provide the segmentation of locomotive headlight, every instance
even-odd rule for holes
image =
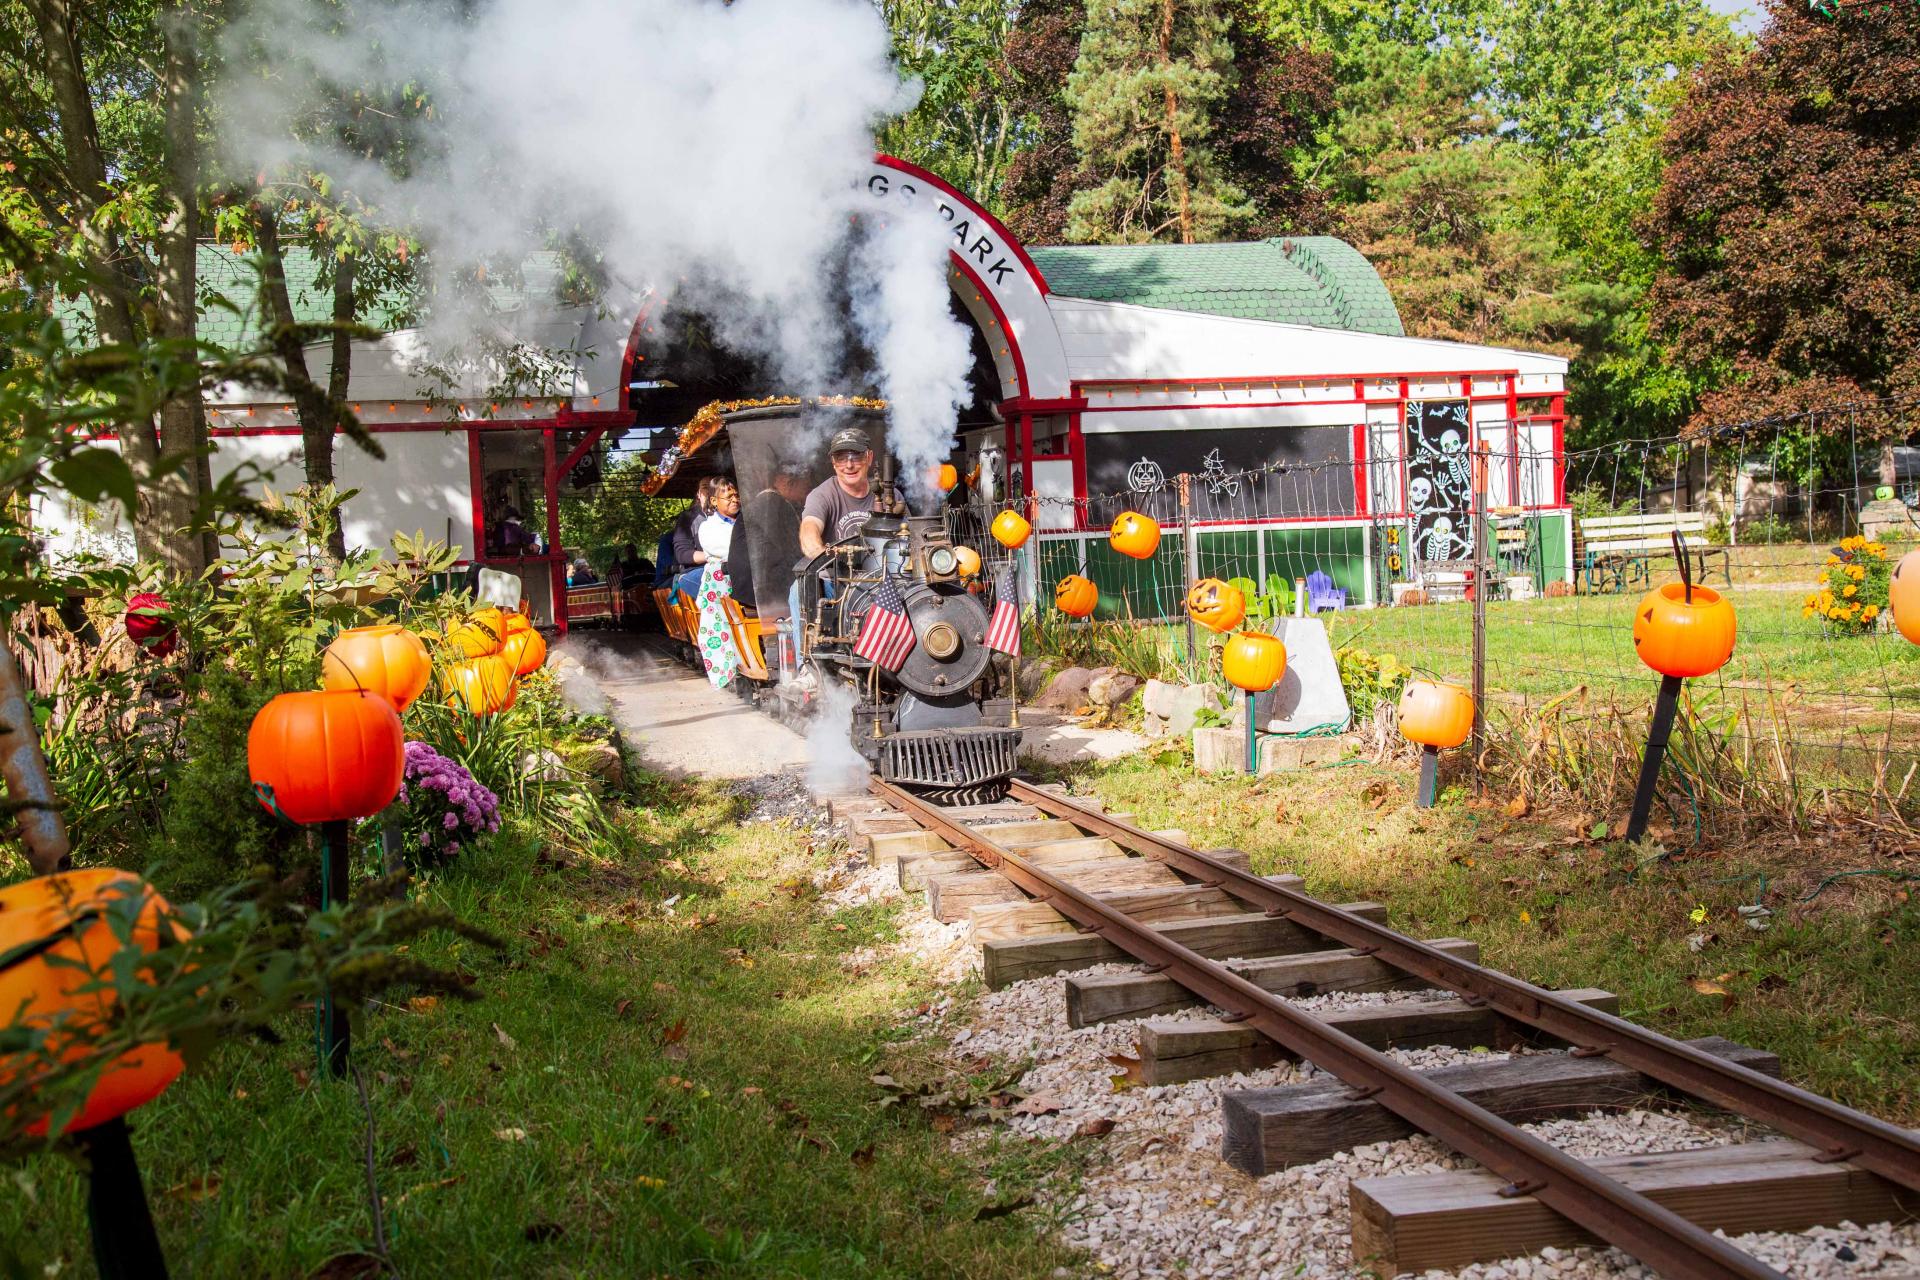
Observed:
[[[936,547],[928,553],[928,567],[932,574],[942,576],[951,575],[957,567],[957,556],[950,547]]]

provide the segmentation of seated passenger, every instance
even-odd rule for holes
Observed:
[[[725,603],[732,595],[732,584],[728,575],[729,557],[735,544],[745,550],[745,540],[734,540],[740,505],[738,490],[730,482],[721,481],[712,492],[712,512],[698,525],[698,539],[705,563],[694,594],[699,614],[697,647],[710,682],[716,687],[725,687],[742,666]]]

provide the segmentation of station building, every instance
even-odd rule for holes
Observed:
[[[1572,532],[1562,470],[1566,360],[1547,354],[1407,337],[1385,286],[1361,254],[1338,239],[1305,236],[1226,245],[1021,246],[992,215],[933,175],[891,157],[877,157],[863,184],[878,212],[938,220],[949,235],[953,312],[973,329],[975,402],[957,424],[955,447],[978,472],[975,493],[988,504],[1023,499],[1037,529],[1035,566],[1042,588],[1065,571],[1088,572],[1118,608],[1139,618],[1171,612],[1172,570],[1143,581],[1105,546],[1105,528],[1121,509],[1144,510],[1170,527],[1161,556],[1181,556],[1183,522],[1191,524],[1205,571],[1256,580],[1322,570],[1357,604],[1387,603],[1427,565],[1462,563],[1472,552],[1465,502],[1475,446],[1487,446],[1489,500],[1522,529],[1540,582],[1568,575]],[[376,341],[355,342],[348,398],[387,456],[378,461],[343,440],[334,457],[340,487],[360,490],[345,510],[348,545],[383,547],[394,530],[420,530],[460,548],[465,560],[520,575],[537,618],[565,627],[564,565],[581,550],[563,546],[559,514],[565,496],[595,482],[606,448],[669,440],[708,394],[697,377],[660,352],[646,312],[613,325],[589,307],[554,306],[536,261],[516,287],[492,286],[502,331],[558,354],[538,397],[488,397],[484,367],[426,386],[419,331],[394,325]],[[208,393],[216,477],[250,463],[285,488],[301,484],[299,423],[290,399],[229,385]],[[80,550],[131,555],[131,537],[90,512],[47,502],[35,518],[55,554]],[[202,251],[203,292],[250,293],[244,264],[211,245]],[[288,261],[289,284],[300,319],[324,320],[331,302],[311,287],[312,265]],[[245,313],[208,312],[207,337],[237,345],[248,338]],[[543,536],[538,553],[501,542],[510,513]],[[325,381],[327,346],[308,351],[314,378]]]

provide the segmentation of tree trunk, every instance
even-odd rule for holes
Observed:
[[[69,0],[35,0],[31,9],[58,111],[61,140],[76,204],[74,223],[87,250],[88,293],[98,334],[105,344],[133,348],[139,339],[132,290],[124,268],[132,253],[110,226],[103,227],[96,216],[109,187],[73,6]],[[152,420],[130,420],[118,424],[116,432],[124,458],[142,481],[153,475],[159,454],[158,436]],[[144,558],[160,557],[173,539],[164,531],[164,518],[151,492],[143,492],[132,516],[138,553]]]
[[[263,262],[263,293],[270,320],[268,343],[287,371],[289,387],[301,426],[305,482],[310,494],[334,483],[333,453],[336,418],[329,395],[313,381],[292,310],[276,210],[263,198],[256,206],[257,239]],[[337,527],[328,536],[328,554],[337,561],[344,556],[343,536]]]
[[[329,380],[327,391],[331,416],[336,417],[345,412],[350,390],[352,338],[348,328],[356,318],[355,278],[357,254],[350,253],[337,260],[333,288],[332,320],[335,327],[331,337]],[[346,554],[343,523],[336,518],[329,533],[328,554],[337,561],[344,560]],[[331,457],[327,469],[333,471]]]
[[[1177,202],[1178,220],[1182,244],[1192,244],[1194,240],[1188,180],[1185,170],[1183,140],[1177,124],[1177,99],[1170,79],[1164,88],[1165,126],[1170,144],[1169,177]],[[1160,30],[1160,57],[1163,70],[1170,70],[1172,34],[1174,15],[1173,0],[1162,0],[1162,20]]]
[[[159,14],[163,51],[161,86],[164,134],[169,185],[162,222],[156,233],[156,336],[190,350],[197,343],[197,255],[199,220],[200,161],[197,128],[200,77],[196,49],[199,19],[188,5],[172,5]],[[166,400],[160,408],[160,446],[163,465],[178,463],[161,482],[159,505],[174,530],[200,525],[200,531],[189,536],[174,536],[160,554],[170,569],[184,576],[197,576],[219,555],[207,501],[212,488],[207,417],[199,382]]]

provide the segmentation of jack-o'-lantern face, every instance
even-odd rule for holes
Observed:
[[[1099,595],[1097,586],[1087,578],[1077,575],[1069,575],[1060,579],[1056,587],[1056,607],[1068,616],[1082,618],[1089,616],[1097,606]]]
[[[1198,581],[1188,593],[1186,604],[1189,614],[1195,622],[1217,633],[1228,633],[1244,619],[1246,610],[1245,596],[1240,589],[1220,580],[1208,578]]]

